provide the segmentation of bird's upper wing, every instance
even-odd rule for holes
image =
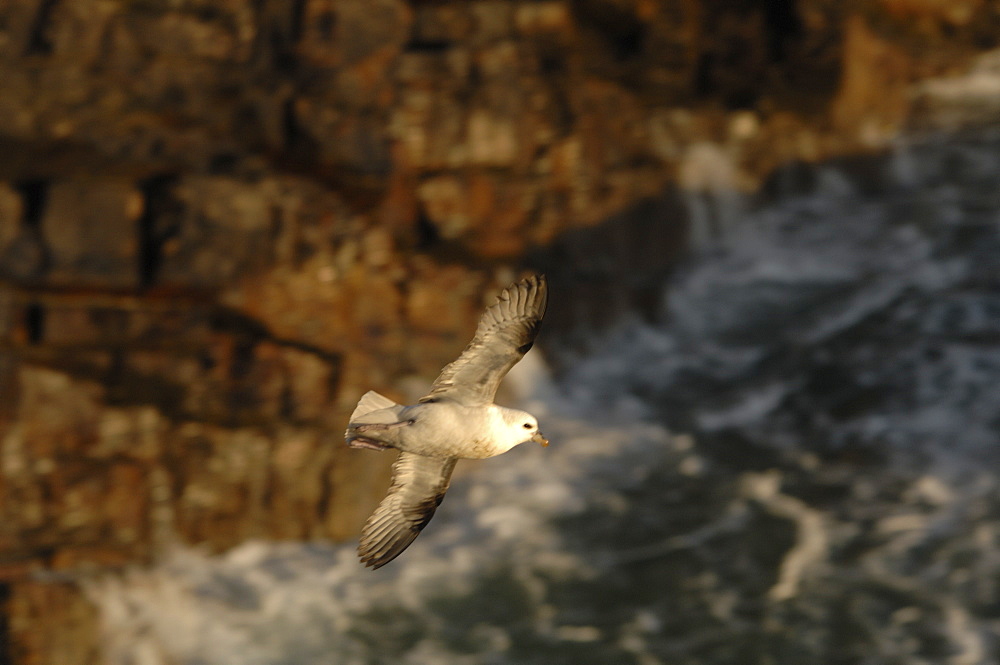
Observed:
[[[407,548],[430,520],[445,494],[456,462],[456,458],[433,458],[402,451],[393,465],[392,480],[387,495],[368,519],[363,529],[358,550],[361,560],[367,566],[378,568],[391,561]]]
[[[547,286],[544,276],[539,275],[527,278],[503,290],[495,303],[487,309],[481,318],[474,339],[457,359],[445,367],[435,381],[429,394],[419,401],[428,402],[445,397],[467,405],[479,405],[492,403],[501,380],[532,346],[546,308],[547,300]]]

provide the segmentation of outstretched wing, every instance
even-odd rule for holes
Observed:
[[[391,482],[387,495],[369,518],[363,528],[358,551],[363,563],[376,569],[391,561],[408,547],[430,520],[448,488],[453,470],[457,460],[453,458],[433,458],[402,451],[393,465]]]
[[[426,402],[447,398],[472,406],[492,403],[501,380],[532,346],[546,308],[547,300],[547,285],[543,275],[527,278],[503,290],[495,303],[486,310],[482,317],[472,342],[457,359],[445,367],[435,381],[429,394],[419,401]]]

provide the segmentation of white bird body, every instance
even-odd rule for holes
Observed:
[[[412,542],[434,514],[447,489],[457,459],[482,459],[499,455],[524,442],[533,441],[545,446],[549,443],[539,431],[536,418],[525,412],[491,403],[503,376],[531,348],[548,300],[545,278],[537,275],[506,288],[482,317],[475,337],[460,357],[443,369],[429,393],[416,405],[402,406],[371,390],[363,396],[351,416],[345,438],[349,446],[379,450],[399,449],[388,493],[364,526],[358,551],[364,564],[377,568],[394,559]]]
[[[536,419],[528,413],[492,404],[484,406],[469,406],[448,400],[442,400],[408,406],[397,405],[377,410],[352,420],[352,425],[397,423],[410,421],[406,426],[385,430],[378,434],[378,443],[403,451],[431,457],[445,458],[482,459],[502,454],[519,444],[531,440],[538,430]]]

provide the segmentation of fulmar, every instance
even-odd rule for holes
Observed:
[[[536,418],[526,412],[493,404],[501,380],[532,346],[547,306],[547,285],[543,275],[529,277],[506,288],[482,316],[473,340],[459,357],[443,369],[427,394],[414,405],[403,406],[371,390],[362,396],[350,419],[344,438],[350,447],[383,450],[394,448],[400,451],[393,465],[389,491],[363,527],[358,552],[362,563],[377,569],[404,552],[430,520],[447,491],[457,459],[482,459],[499,455],[524,442],[533,441],[547,447],[549,441],[540,433]]]

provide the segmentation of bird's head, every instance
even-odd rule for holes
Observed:
[[[531,441],[538,443],[544,447],[548,446],[549,442],[539,430],[537,419],[529,413],[519,410],[500,407],[500,411],[505,427],[503,444],[508,450],[519,444]]]

